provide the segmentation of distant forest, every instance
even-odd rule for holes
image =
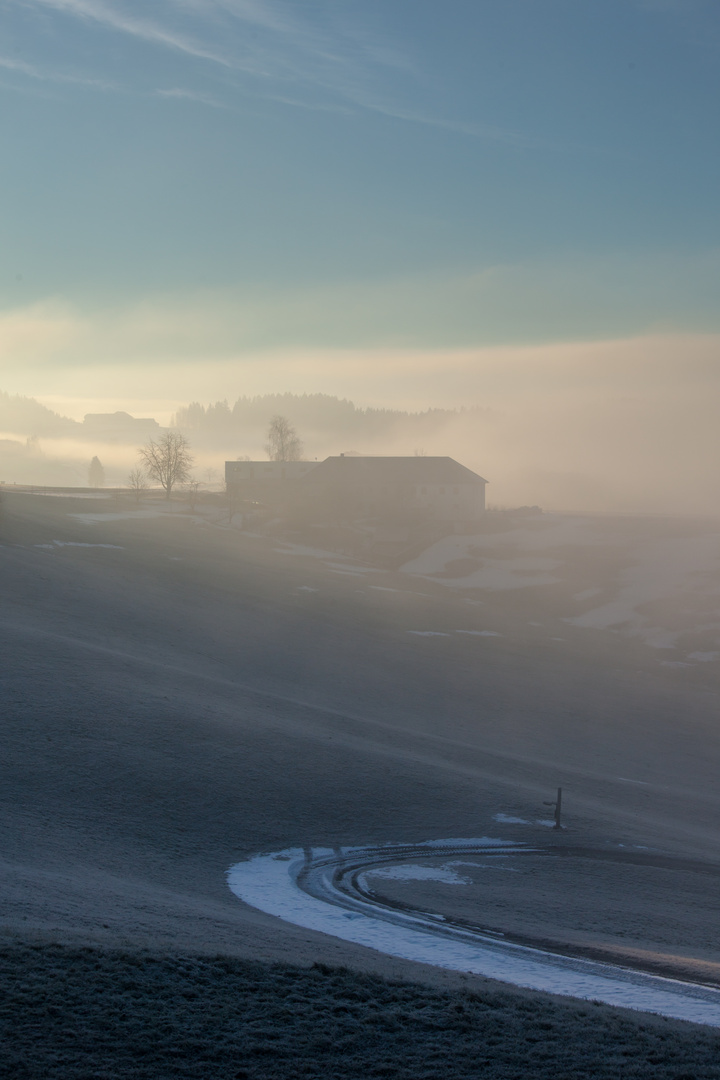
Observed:
[[[206,405],[194,402],[180,409],[173,419],[174,425],[190,433],[196,432],[206,437],[239,435],[249,430],[265,429],[274,415],[283,415],[289,419],[301,435],[320,432],[325,435],[374,439],[390,436],[400,428],[420,435],[429,434],[462,416],[480,419],[490,412],[483,409],[430,409],[418,413],[382,408],[358,407],[351,401],[320,393],[299,395],[286,393],[238,398],[232,407],[226,400]]]
[[[270,420],[275,414],[287,417],[305,443],[314,445],[314,453],[346,451],[378,452],[378,448],[405,446],[411,448],[391,452],[411,452],[413,447],[442,445],[451,426],[455,435],[476,433],[479,426],[494,417],[492,411],[476,407],[455,409],[433,408],[418,412],[372,407],[360,407],[348,400],[320,393],[306,394],[279,393],[252,397],[240,396],[232,406],[226,400],[204,405],[196,401],[180,408],[170,423],[187,433],[193,445],[209,451],[244,446],[247,450],[263,446]],[[96,419],[90,431],[85,424],[60,415],[32,398],[0,391],[0,433],[26,439],[58,438],[103,439],[102,420]],[[107,440],[133,445],[148,438],[138,434],[130,417],[125,430],[108,414]]]
[[[0,391],[0,431],[29,436],[55,436],[72,435],[80,426],[76,421],[62,416],[31,398]]]

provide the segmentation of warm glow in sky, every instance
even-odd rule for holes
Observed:
[[[576,438],[613,438],[608,401],[636,400],[638,431],[675,439],[686,471],[690,444],[717,404],[720,327],[720,160],[717,113],[720,96],[720,6],[713,0],[319,0],[313,4],[262,0],[6,0],[0,6],[0,68],[3,220],[0,248],[0,389],[35,396],[74,417],[100,404],[165,418],[181,403],[273,391],[321,391],[368,403],[412,407],[477,404],[500,411],[525,427],[583,416]],[[702,454],[717,451],[709,430]]]

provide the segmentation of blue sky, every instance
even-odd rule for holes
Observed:
[[[299,357],[291,384],[379,400],[388,349],[437,353],[438,371],[447,364],[446,351],[591,341],[615,342],[644,335],[712,335],[718,332],[720,249],[718,111],[720,96],[720,7],[715,0],[158,0],[0,0],[0,200],[0,383],[7,389],[59,398],[80,369],[90,398],[111,397],[102,377],[112,370],[119,399],[130,400],[135,370],[182,371],[176,396],[193,396],[193,365],[204,364],[208,396],[276,388],[283,371],[269,359],[279,351]],[[362,350],[368,383],[345,379],[347,353]],[[432,399],[440,384],[429,381],[404,395],[415,403]],[[386,390],[395,402],[404,398],[398,380]],[[308,362],[308,349],[324,354],[318,367]],[[482,379],[466,391],[482,398]]]

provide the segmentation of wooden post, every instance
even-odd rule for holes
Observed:
[[[545,801],[543,804],[554,807],[554,817],[555,823],[553,827],[556,831],[562,829],[561,819],[562,801],[562,788],[558,786],[556,801]]]

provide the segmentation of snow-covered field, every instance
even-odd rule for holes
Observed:
[[[562,783],[567,844],[657,851],[716,867],[720,814],[720,731],[717,724],[718,595],[716,528],[713,524],[545,517],[505,530],[447,539],[395,574],[331,552],[251,534],[172,507],[97,506],[72,500],[5,492],[0,509],[0,654],[3,658],[3,720],[0,930],[8,939],[70,941],[219,952],[270,960],[345,964],[447,984],[461,975],[239,904],[224,882],[226,867],[262,852],[498,833],[531,846],[550,842],[548,801]],[[704,900],[691,911],[692,940],[668,923],[661,964],[702,980],[714,963]],[[654,917],[647,891],[624,889],[639,907],[620,949],[634,949]],[[387,878],[384,888],[447,889],[459,898],[466,885]],[[512,589],[479,587],[486,560],[514,578]],[[714,903],[715,877],[697,872],[698,892]],[[528,901],[540,912],[541,878],[527,875]],[[597,917],[615,897],[614,886],[598,884]],[[590,916],[583,932],[591,943],[609,932]],[[464,880],[471,868],[444,868]]]
[[[720,521],[690,522],[670,518],[657,520],[547,515],[541,518],[528,518],[521,527],[475,535],[446,537],[401,568],[404,574],[423,577],[453,590],[492,592],[533,588],[564,599],[567,612],[563,619],[570,625],[589,630],[607,630],[637,639],[654,648],[671,649],[700,638],[711,643],[706,649],[688,648],[683,657],[688,662],[710,662],[720,658],[720,573]]]

